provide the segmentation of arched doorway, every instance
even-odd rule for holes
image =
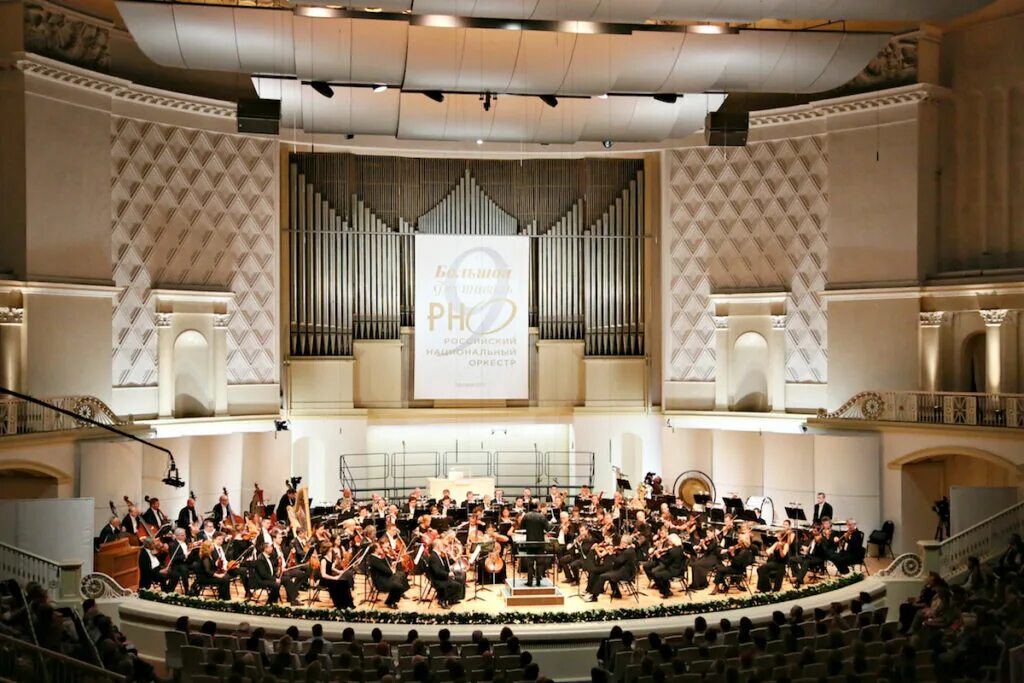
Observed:
[[[966,392],[985,393],[987,372],[986,363],[986,341],[984,332],[977,332],[965,338],[962,348],[961,371],[961,390]]]
[[[763,336],[755,332],[746,332],[736,339],[730,359],[729,377],[731,381],[731,409],[735,411],[752,412],[768,412],[768,344]]]
[[[213,414],[211,407],[213,402],[209,344],[205,336],[194,330],[183,331],[175,340],[173,352],[174,382],[174,418],[206,417]]]
[[[0,461],[0,500],[29,500],[61,497],[61,486],[65,487],[64,495],[68,494],[67,488],[71,483],[71,477],[60,470],[22,460],[11,460],[6,462]]]

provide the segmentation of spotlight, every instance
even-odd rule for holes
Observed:
[[[492,103],[492,94],[488,92],[482,97],[483,101],[483,108],[485,112],[490,111]]]
[[[165,485],[176,488],[180,488],[184,487],[185,483],[180,477],[179,471],[175,463],[172,461],[169,466],[166,476],[162,481]]]
[[[657,101],[670,104],[673,104],[677,102],[678,96],[673,93],[660,93],[658,94],[654,94],[653,98]]]
[[[355,135],[351,133],[349,133],[345,135],[345,139],[347,140],[351,140],[354,139]]]
[[[610,149],[613,147],[614,143],[611,139],[607,139],[602,142],[605,149]]]
[[[274,421],[275,431],[279,432],[286,431],[290,430],[290,423],[288,420],[278,419]]]
[[[324,81],[312,81],[310,84],[313,90],[324,97],[329,99],[334,96],[334,92],[330,84]]]
[[[374,93],[380,93],[385,92],[389,87],[385,84],[380,83],[374,85],[372,89]]]
[[[539,97],[548,107],[554,108],[558,106],[558,102],[557,98],[553,95],[540,95]]]
[[[609,96],[608,93],[604,93],[597,96],[598,99],[608,99]]]
[[[478,145],[482,145],[484,142],[484,140],[479,138],[476,140],[476,144]]]
[[[438,103],[443,103],[445,98],[444,95],[441,91],[435,90],[431,90],[427,91],[424,91],[423,94],[430,99]]]

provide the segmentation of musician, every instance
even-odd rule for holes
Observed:
[[[418,498],[414,495],[410,495],[402,512],[410,519],[415,519],[418,512]]]
[[[813,522],[821,522],[823,518],[831,519],[833,516],[833,508],[826,500],[826,495],[822,492],[818,492],[813,514]]]
[[[213,543],[213,548],[214,560],[218,571],[226,575],[229,581],[236,577],[240,578],[245,592],[246,599],[251,598],[251,592],[248,571],[241,566],[241,562],[237,562],[238,566],[229,568],[229,562],[224,548],[224,544],[228,538],[225,532],[215,531],[209,540]],[[213,524],[208,521],[208,524]]]
[[[535,583],[539,586],[548,566],[549,562],[548,558],[536,557],[545,551],[546,532],[550,530],[552,525],[547,516],[546,504],[542,503],[538,509],[525,513],[520,523],[520,527],[524,530],[526,535],[524,552],[530,555],[523,559],[524,568],[527,574],[527,587],[532,587]]]
[[[204,523],[203,527],[198,531],[197,538],[201,541],[212,540],[216,530],[215,525],[213,520],[208,519]]]
[[[101,530],[98,536],[98,544],[100,545],[115,540],[121,532],[121,519],[116,516],[112,516]]]
[[[851,565],[863,563],[864,557],[864,535],[857,527],[855,520],[849,518],[846,522],[847,527],[845,533],[838,537],[838,546],[836,555],[833,561],[839,571],[844,574],[849,573]]]
[[[148,499],[149,508],[142,516],[143,521],[159,530],[167,521],[167,517],[160,509],[160,502],[158,498],[153,497]]]
[[[757,588],[759,592],[777,592],[781,590],[790,553],[790,544],[789,530],[785,528],[779,531],[776,537],[776,541],[766,550],[766,562],[757,569]]]
[[[230,580],[227,576],[217,565],[213,541],[202,541],[199,550],[199,561],[196,567],[196,588],[211,585],[217,587],[219,600],[230,600]]]
[[[355,605],[352,594],[351,574],[347,572],[346,562],[338,545],[334,544],[322,544],[320,548],[321,563],[320,568],[320,585],[326,588],[333,604],[336,609],[354,609]]]
[[[169,545],[169,555],[167,565],[161,572],[164,576],[164,592],[173,592],[180,581],[185,594],[189,593],[189,575],[190,571],[189,560],[190,549],[186,541],[186,534],[184,529],[179,528],[174,531],[174,539]]]
[[[360,528],[371,522],[370,513],[366,505],[359,505],[356,510],[356,514],[354,518],[356,525]]]
[[[469,490],[466,495],[466,499],[462,502],[461,507],[465,508],[467,511],[471,511],[474,505],[476,505],[475,493]]]
[[[139,589],[144,590],[148,589],[155,585],[162,588],[163,578],[161,575],[161,561],[156,550],[156,542],[148,538],[143,541],[143,546],[139,556],[139,566],[140,574]]]
[[[550,485],[548,489],[547,500],[550,503],[554,503],[555,499],[561,497],[559,489],[557,485]]]
[[[702,590],[708,586],[708,575],[724,565],[721,560],[720,554],[722,549],[716,533],[711,528],[706,529],[698,525],[691,533],[691,542],[695,542],[694,551],[698,558],[691,563],[691,580],[690,587],[695,590]]]
[[[409,582],[403,570],[394,568],[386,556],[385,541],[376,545],[373,553],[368,557],[367,571],[375,588],[381,593],[386,593],[385,606],[392,609],[397,609],[397,605],[409,587]]]
[[[663,525],[658,532],[656,537],[650,547],[647,554],[649,559],[641,565],[642,572],[650,579],[654,580],[653,571],[662,564],[662,558],[664,554],[669,548],[669,529],[667,525]],[[641,557],[645,554],[641,553]]]
[[[797,556],[789,559],[794,572],[794,587],[799,588],[802,584],[807,572],[811,569],[823,570],[828,556],[828,544],[823,535],[819,525],[811,529],[812,537],[810,542]]]
[[[288,570],[289,575],[299,584],[308,581],[312,574],[312,570],[309,565],[310,559],[314,550],[313,545],[309,542],[307,532],[303,527],[298,527],[290,544],[289,554],[293,559],[293,563],[306,566],[299,568],[292,568]]]
[[[651,480],[650,487],[651,497],[659,497],[664,495],[664,489],[662,477],[656,474]]]
[[[507,503],[504,497],[504,493],[503,489],[497,488],[494,493],[492,504],[496,507],[504,507]]]
[[[446,608],[462,600],[464,596],[465,588],[461,582],[456,580],[451,565],[451,560],[448,556],[445,548],[446,542],[440,539],[432,544],[432,548],[427,560],[427,573],[437,595],[438,603],[441,607]]]
[[[264,517],[261,522],[261,527],[259,532],[253,542],[257,549],[260,550],[267,545],[273,545],[273,537],[271,532],[272,526],[272,520],[268,517]]]
[[[195,508],[196,503],[195,499],[190,496],[187,500],[185,505],[179,512],[176,522],[176,527],[186,530],[186,537],[189,542],[193,541],[193,529],[197,529],[199,524],[199,516]]]
[[[687,562],[681,539],[677,534],[669,534],[667,538],[668,548],[658,560],[658,565],[649,573],[662,598],[671,598],[671,581],[680,576],[685,576],[687,568]]]
[[[592,549],[595,544],[595,540],[586,525],[581,525],[576,528],[577,532],[575,538],[567,544],[565,552],[559,559],[559,566],[571,584],[579,584],[581,571],[593,572],[595,566],[592,556]]]
[[[723,566],[716,571],[714,581],[715,585],[709,594],[713,595],[726,590],[727,576],[744,576],[747,568],[754,562],[754,556],[751,547],[751,541],[748,533],[741,533],[738,537],[736,544],[728,550],[727,554],[730,559],[729,565]]]
[[[137,535],[140,528],[141,521],[139,511],[136,506],[130,506],[128,512],[122,520],[121,525],[125,532],[132,535]]]
[[[288,508],[295,505],[297,493],[295,489],[290,486],[280,499],[276,509],[276,520],[285,522],[289,519],[288,514]]]
[[[272,542],[262,546],[262,557],[255,563],[253,576],[250,581],[252,589],[263,588],[267,590],[268,604],[276,604],[280,599],[280,588],[284,586],[288,602],[295,607],[300,605],[297,596],[298,590],[293,580],[282,577],[283,557],[279,562],[275,555],[275,546]]]
[[[591,494],[589,486],[583,485],[575,499],[575,507],[583,509],[589,506],[591,502]]]
[[[218,503],[214,508],[212,512],[213,518],[213,522],[216,528],[220,529],[226,520],[231,520],[227,523],[233,524],[231,517],[229,499],[227,495],[222,494],[218,499]]]
[[[355,500],[350,487],[345,486],[342,491],[342,497],[336,502],[336,508],[342,512],[346,512],[352,509],[355,505]]]
[[[635,577],[637,560],[636,551],[633,545],[633,540],[631,534],[623,534],[618,546],[612,551],[614,555],[609,568],[591,574],[587,585],[587,601],[592,602],[597,601],[599,595],[604,592],[606,584],[610,583],[612,587],[612,599],[622,598],[619,588],[619,581],[630,581]]]
[[[529,487],[524,487],[521,496],[525,504],[529,506],[532,500],[533,500],[532,491]]]

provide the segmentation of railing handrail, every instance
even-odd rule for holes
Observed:
[[[944,546],[977,530],[992,523],[1000,518],[1008,515],[1024,508],[1024,501],[1012,505],[981,521],[951,536],[940,542],[940,546]]]
[[[109,670],[93,665],[63,654],[5,634],[0,634],[0,644],[6,644],[27,650],[45,659],[53,659],[73,668],[80,670],[94,676],[100,676],[113,681],[127,681],[126,677]]]
[[[0,543],[0,549],[8,550],[20,555],[29,557],[33,559],[50,565],[59,571],[62,567],[62,563],[51,559],[40,556],[36,554],[14,546],[1,542]]]

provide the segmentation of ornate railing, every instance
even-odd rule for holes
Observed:
[[[50,432],[77,429],[91,425],[48,407],[13,397],[0,397],[0,436],[9,435]],[[101,400],[92,396],[65,396],[44,399],[51,405],[103,424],[114,425],[126,425],[126,421],[118,416]]]
[[[23,585],[32,582],[38,583],[47,589],[55,603],[59,605],[75,604],[81,601],[80,585],[82,581],[81,574],[81,563],[77,561],[54,561],[4,543],[0,543],[0,580],[14,579]]]
[[[28,681],[61,681],[123,682],[127,680],[124,676],[41,647],[25,641],[5,635],[0,635],[0,676],[5,680]]]
[[[932,424],[1024,428],[1024,394],[988,394],[941,392],[887,391],[869,392],[856,394],[832,413],[819,408],[817,417],[821,419],[843,419],[896,422],[920,424]]]
[[[984,562],[997,556],[1007,548],[1010,537],[1015,533],[1024,533],[1024,502],[1012,506],[974,525],[943,541],[922,541],[918,543],[922,553],[903,553],[886,568],[878,572],[880,576],[917,578],[930,571],[935,571],[945,578],[955,577],[966,569],[968,558],[973,556]]]

